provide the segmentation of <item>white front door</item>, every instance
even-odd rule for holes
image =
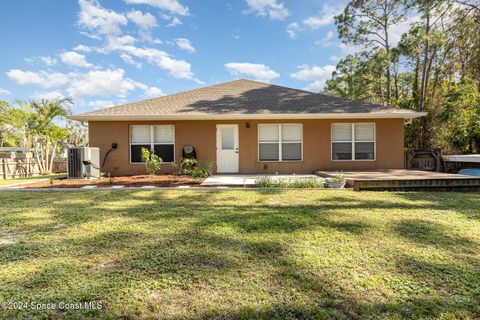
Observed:
[[[234,124],[235,125],[217,125],[217,173],[237,173],[239,170],[239,144],[238,129],[238,125]]]

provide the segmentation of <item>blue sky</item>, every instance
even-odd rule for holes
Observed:
[[[338,59],[345,56],[350,50],[339,42],[332,17],[343,9],[345,1],[238,0],[234,1],[206,0],[42,0],[0,1],[0,39],[2,46],[0,53],[0,99],[10,101],[60,96],[72,96],[75,103],[74,114],[103,107],[172,93],[240,78],[253,79],[317,92],[329,77]]]

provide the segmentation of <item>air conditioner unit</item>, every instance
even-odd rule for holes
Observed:
[[[68,148],[68,178],[81,178],[100,177],[100,153],[99,148],[87,147],[82,147],[78,148]]]

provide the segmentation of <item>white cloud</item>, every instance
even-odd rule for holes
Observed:
[[[343,43],[341,43],[340,42],[339,47],[344,55],[344,56],[351,55],[365,51],[365,47],[361,45],[352,45],[354,44],[347,45]]]
[[[32,57],[23,59],[28,63],[28,64],[33,65],[34,63],[39,61],[44,64],[44,65],[49,67],[57,64],[58,62],[58,60],[56,58],[48,56],[39,56],[35,57]]]
[[[309,81],[318,79],[320,77],[330,76],[331,72],[335,71],[335,66],[331,65],[327,65],[322,67],[314,65],[312,66],[306,65],[302,65],[297,68],[300,69],[300,70],[290,75],[293,78],[304,81]]]
[[[181,20],[175,15],[165,14],[160,14],[160,18],[161,18],[164,20],[171,21],[165,26],[170,28],[173,27],[183,24]]]
[[[83,52],[91,52],[92,50],[92,48],[88,46],[84,45],[78,45],[72,50]]]
[[[319,92],[324,88],[326,81],[330,78],[326,78],[326,79],[317,80],[309,84],[304,88],[305,90],[318,93]]]
[[[52,66],[58,63],[58,60],[49,56],[39,56],[41,57],[37,57],[47,66]]]
[[[420,15],[414,15],[416,16],[411,16],[406,19],[406,20],[399,23],[389,28],[390,44],[392,46],[397,46],[397,45],[401,39],[402,35],[410,30],[412,24],[417,22],[420,21],[421,17]]]
[[[301,28],[297,22],[292,22],[294,23],[290,23],[287,27],[287,29],[286,31],[289,37],[293,39],[296,38],[298,31],[302,30],[301,29]]]
[[[148,98],[152,98],[157,97],[165,95],[164,94],[160,88],[154,86],[150,86],[140,83],[136,83],[137,87],[142,90],[143,90],[143,97]]]
[[[80,27],[100,34],[115,35],[121,34],[120,25],[125,25],[128,21],[125,16],[112,10],[103,8],[96,0],[79,0],[80,10],[78,24]],[[89,34],[93,37],[99,37],[94,34]]]
[[[69,80],[69,76],[66,74],[56,72],[50,73],[45,71],[35,72],[28,71],[24,71],[17,69],[11,69],[6,73],[9,78],[18,84],[23,85],[36,85],[43,88],[50,88],[62,86],[66,84]]]
[[[148,5],[170,12],[170,13],[185,16],[189,15],[189,11],[188,7],[185,6],[178,2],[178,0],[125,0],[126,3],[131,4],[144,4]]]
[[[187,61],[174,59],[166,52],[153,48],[142,48],[131,45],[123,45],[111,41],[105,50],[110,51],[118,51],[137,58],[146,59],[149,63],[154,64],[167,71],[171,75],[176,78],[195,80],[193,72],[191,70],[191,66]]]
[[[80,74],[73,78],[68,87],[67,91],[70,96],[77,97],[104,96],[110,96],[125,97],[130,91],[134,91],[137,87],[135,82],[128,78],[124,78],[124,69],[107,69],[105,70],[92,70],[85,74]]]
[[[320,91],[324,87],[326,80],[330,79],[332,72],[337,68],[333,65],[318,66],[314,65],[312,66],[306,65],[302,65],[298,67],[300,69],[297,72],[290,74],[291,77],[302,81],[313,81],[305,87],[306,90],[316,92]]]
[[[34,72],[18,70],[19,69],[10,70],[7,74],[12,80],[21,85],[32,85],[44,88],[60,88],[68,94],[76,99],[84,97],[105,96],[125,97],[129,93],[138,89],[148,93],[158,93],[158,90],[141,83],[125,77],[125,73],[123,69],[117,68],[118,69],[91,70],[85,73],[79,72],[62,73],[54,72],[50,73],[45,71]],[[57,90],[52,93],[58,93]]]
[[[24,61],[30,65],[33,65],[34,63],[34,58],[24,58]]]
[[[127,13],[127,17],[133,22],[138,25],[141,29],[147,30],[156,26],[157,26],[156,17],[151,14],[147,12],[145,14],[140,11],[136,10],[133,10]]]
[[[260,16],[267,16],[274,20],[283,20],[291,14],[288,9],[284,7],[284,4],[279,2],[276,0],[246,0],[249,8],[246,12],[249,13],[255,13]]]
[[[335,63],[338,63],[336,62],[340,61],[340,57],[339,57],[336,55],[332,55],[329,57],[329,61],[330,60]]]
[[[159,39],[155,38],[153,38],[150,32],[145,30],[141,30],[138,32],[141,41],[144,41],[155,44],[160,44],[164,43]]]
[[[123,54],[120,54],[120,58],[126,63],[134,66],[139,69],[141,69],[142,65],[142,64],[136,61],[129,55],[125,53],[121,53]]]
[[[171,16],[170,19],[171,21],[168,25],[167,23],[167,27],[174,27],[178,25],[182,25],[183,24],[181,20],[179,18],[175,16]]]
[[[319,15],[315,16],[311,16],[304,20],[303,19],[303,24],[313,29],[316,29],[324,26],[329,25],[334,23],[334,17],[342,12],[342,6],[333,6],[325,3]]]
[[[316,46],[317,45],[320,45],[324,47],[327,47],[332,45],[331,39],[332,40],[334,36],[334,32],[332,31],[328,31],[326,35],[323,39],[315,41]]]
[[[0,95],[10,95],[11,93],[10,91],[6,89],[0,88]]]
[[[235,62],[224,64],[227,71],[236,76],[240,76],[244,75],[248,77],[251,77],[260,81],[268,82],[275,78],[281,76],[276,72],[272,70],[267,66],[263,64],[243,63],[236,63]]]
[[[191,44],[189,40],[184,38],[180,38],[174,40],[177,46],[181,49],[186,51],[190,53],[195,53],[196,51],[196,50]]]
[[[61,99],[65,97],[61,92],[57,91],[45,91],[47,92],[39,91],[35,91],[32,95],[31,97],[36,100],[46,99],[50,100],[57,99]]]
[[[148,97],[156,97],[164,95],[161,89],[153,86],[154,87],[149,87],[149,88],[145,90],[145,96]]]
[[[97,100],[92,100],[87,102],[86,105],[93,108],[95,110],[115,105],[115,104],[113,101],[109,100],[103,100],[99,99]]]
[[[59,55],[62,62],[65,64],[78,67],[82,67],[89,68],[93,66],[92,64],[87,62],[85,56],[74,51],[69,51],[62,53]]]
[[[161,43],[160,40],[152,38],[149,29],[156,24],[156,19],[151,14],[133,10],[126,15],[101,7],[97,0],[80,0],[80,10],[78,26],[88,31],[87,36],[93,34],[100,40],[104,39],[107,43],[103,47],[89,48],[89,49],[98,53],[109,54],[113,52],[117,52],[125,63],[140,67],[140,61],[134,61],[139,59],[143,59],[150,63],[158,66],[176,78],[193,80],[199,82],[199,80],[195,79],[189,63],[183,60],[175,59],[166,52],[155,48],[141,47],[134,45],[137,41],[147,41],[151,43]],[[168,19],[172,19],[173,23],[177,23],[175,19],[177,15],[187,16],[189,13],[188,8],[183,6],[176,0],[124,0],[130,4],[145,4],[154,6],[170,13]],[[120,27],[128,22],[127,17],[141,26],[138,33],[140,37],[137,39],[130,35],[122,35]],[[179,44],[183,49],[191,52],[195,49],[188,43],[182,40]],[[83,46],[76,46],[77,51],[86,50]]]

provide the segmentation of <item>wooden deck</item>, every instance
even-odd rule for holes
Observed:
[[[346,186],[352,188],[356,191],[369,190],[376,190],[380,191],[387,190],[397,191],[418,190],[464,191],[480,191],[480,177],[476,177],[463,175],[424,171],[399,169],[389,169],[385,170],[355,171],[344,171],[346,182]],[[317,171],[316,174],[322,177],[333,177],[338,175],[339,171]]]

